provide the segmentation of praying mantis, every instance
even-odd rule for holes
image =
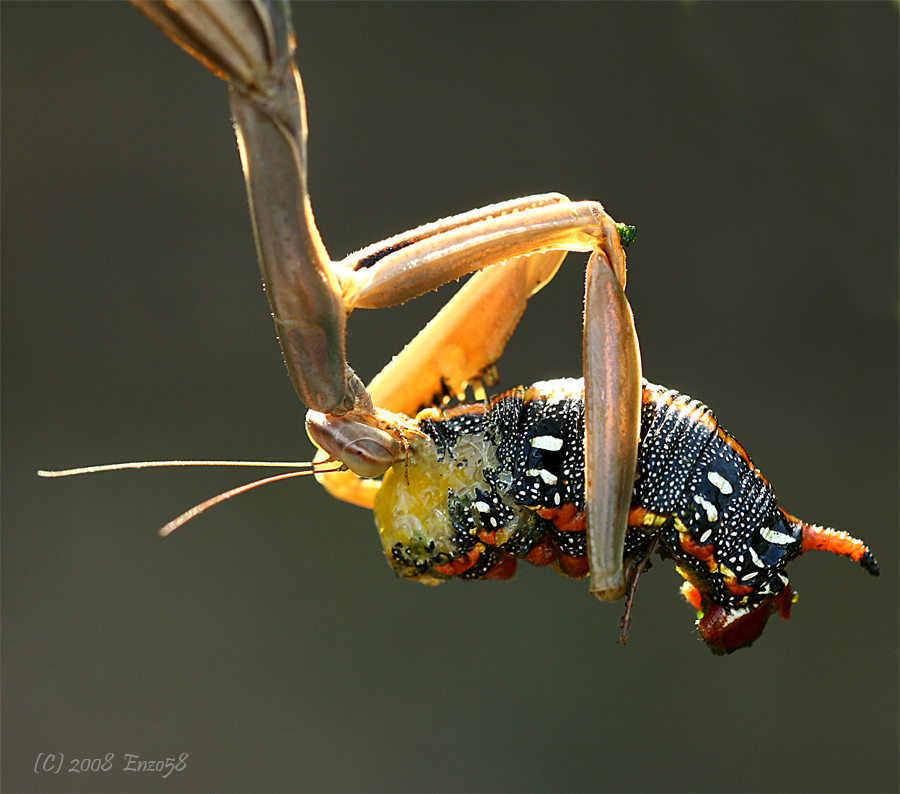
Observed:
[[[591,592],[603,601],[630,596],[657,540],[686,579],[685,597],[701,614],[701,630],[712,649],[727,652],[754,642],[772,612],[787,616],[793,596],[782,568],[801,552],[819,547],[852,557],[874,574],[878,568],[865,544],[843,533],[804,523],[783,512],[741,446],[720,428],[706,406],[642,380],[638,340],[625,291],[625,246],[634,232],[611,218],[600,204],[550,193],[495,204],[419,227],[332,262],[316,228],[307,186],[305,105],[286,6],[278,3],[137,3],[138,9],[231,86],[230,96],[263,277],[288,371],[297,394],[310,411],[306,427],[323,456],[344,471],[318,470],[317,478],[338,498],[376,509],[389,557],[423,581],[449,576],[505,578],[512,556],[555,566],[572,577],[590,574]],[[478,395],[531,297],[554,276],[568,251],[588,252],[582,386],[541,386],[509,396],[520,413],[528,407],[553,406],[552,414],[525,422],[526,455],[500,458],[498,451],[511,431],[499,418],[470,426],[442,447],[422,423],[446,426],[507,408],[484,400],[441,414],[414,415],[474,386]],[[349,368],[345,353],[346,318],[355,308],[381,308],[401,303],[474,271],[476,275],[421,333],[367,386]],[[382,474],[395,491],[414,490],[410,480],[437,480],[452,497],[411,507],[377,508]],[[655,489],[638,497],[640,474],[674,446],[696,443],[710,454],[671,462],[658,476]],[[427,510],[442,514],[442,529],[421,528],[395,541],[395,517]],[[446,483],[446,460],[477,473],[465,487]],[[765,510],[752,510],[738,495],[765,493]],[[487,445],[474,457],[457,445],[468,436]],[[699,477],[707,490],[689,492],[686,484]],[[655,421],[660,426],[653,444],[646,434]],[[683,433],[674,442],[667,421]],[[568,422],[570,429],[546,430]]]

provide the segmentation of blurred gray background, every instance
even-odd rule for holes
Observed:
[[[896,4],[304,4],[294,7],[299,62],[308,98],[311,195],[323,237],[333,257],[429,220],[518,195],[554,190],[603,202],[613,217],[638,226],[628,282],[648,377],[706,401],[770,479],[786,509],[811,521],[841,526],[866,539],[883,565],[877,581],[847,560],[811,553],[789,569],[801,599],[788,623],[773,621],[758,645],[727,658],[714,658],[699,640],[672,564],[659,564],[642,582],[627,647],[616,645],[621,604],[597,604],[581,583],[524,565],[515,581],[422,587],[392,577],[368,512],[332,501],[309,479],[271,485],[216,508],[164,541],[155,529],[196,502],[251,478],[251,472],[191,470],[126,472],[56,481],[38,480],[34,470],[137,459],[184,458],[302,459],[312,454],[261,290],[225,87],[123,3],[3,3],[2,8],[3,313],[2,784],[5,791],[896,791],[898,787],[898,12]],[[557,280],[537,297],[500,364],[502,386],[579,373],[583,258],[572,254]],[[349,359],[368,380],[447,298],[441,292],[393,311],[355,313],[350,322]],[[88,759],[117,754],[109,773],[34,773],[39,752]],[[148,761],[188,753],[187,770],[171,775],[121,772],[126,752]]]

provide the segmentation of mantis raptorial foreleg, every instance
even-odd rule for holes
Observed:
[[[368,476],[396,451],[386,439],[389,422],[376,416],[378,408],[407,411],[433,397],[438,386],[456,388],[496,361],[523,310],[526,299],[555,274],[564,251],[589,251],[585,301],[584,354],[586,415],[585,480],[592,591],[600,598],[618,598],[624,590],[621,560],[637,451],[640,401],[640,357],[630,309],[624,296],[625,258],[616,224],[596,202],[573,202],[558,194],[530,197],[445,219],[368,248],[340,262],[331,261],[316,229],[307,188],[305,103],[300,76],[292,57],[295,45],[286,4],[277,1],[212,2],[173,0],[157,3],[135,0],[134,4],[176,42],[230,84],[232,109],[246,182],[260,266],[290,377],[300,398],[313,411],[374,428],[367,442],[364,429],[351,432],[345,450],[361,457],[358,470]],[[372,384],[370,397],[347,365],[345,354],[345,317],[355,308],[379,308],[400,303],[476,270],[483,271]],[[365,500],[372,486],[353,486],[340,495],[353,501]]]

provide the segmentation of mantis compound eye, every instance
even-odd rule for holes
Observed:
[[[365,478],[373,478],[382,475],[393,464],[395,457],[390,450],[383,445],[380,439],[368,438],[361,438],[347,445],[342,451],[340,459],[348,468],[359,476]]]
[[[336,417],[309,410],[306,419],[307,433],[314,444],[335,459],[345,464],[353,473],[363,478],[372,478],[380,476],[397,460],[400,448],[400,442],[390,434],[368,424],[345,417]]]

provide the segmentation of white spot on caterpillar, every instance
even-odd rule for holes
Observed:
[[[558,479],[554,474],[544,469],[539,470],[533,469],[529,469],[525,471],[528,476],[539,477],[543,480],[543,482],[549,485],[553,485],[557,483]]]
[[[779,532],[769,528],[764,527],[759,530],[761,536],[770,543],[776,545],[785,545],[794,541],[792,536]]]
[[[563,445],[562,439],[547,435],[542,436],[537,436],[532,439],[530,443],[533,448],[551,451],[557,451],[561,449]]]
[[[758,571],[754,571],[744,575],[741,577],[741,581],[747,581],[757,576],[759,572]]]
[[[545,483],[549,485],[553,485],[557,483],[558,479],[555,475],[548,471],[542,468],[539,473],[541,478]]]
[[[758,555],[752,547],[748,547],[748,551],[752,561],[754,565],[759,568],[763,568],[765,567],[762,561]]]
[[[712,529],[708,528],[702,535],[699,540],[699,542],[702,546],[708,539],[712,533]]]
[[[706,474],[708,479],[723,495],[729,495],[733,493],[733,487],[728,480],[717,473],[711,471]]]
[[[718,513],[715,505],[705,499],[699,495],[695,495],[692,499],[706,511],[707,520],[711,523],[718,521]]]
[[[491,510],[490,506],[486,503],[482,501],[475,502],[475,506],[479,513],[489,513]]]

